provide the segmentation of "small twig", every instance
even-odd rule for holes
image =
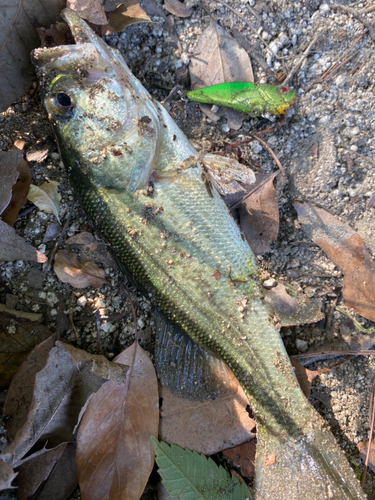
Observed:
[[[347,151],[348,154],[353,153],[358,156],[372,164],[375,165],[375,160],[372,159],[355,151],[349,150],[351,151]]]
[[[326,327],[326,331],[330,331],[332,323],[333,315],[333,314],[335,310],[338,299],[338,297],[337,296],[329,306],[329,311],[327,312]]]
[[[369,329],[363,328],[363,327],[360,323],[350,316],[349,312],[348,312],[343,309],[339,307],[335,307],[336,311],[340,312],[342,314],[350,319],[353,323],[356,329],[362,333],[369,334],[374,334],[375,332],[375,328],[367,328]]]
[[[364,32],[358,36],[354,41],[347,51],[342,54],[337,62],[332,64],[320,77],[315,78],[311,84],[304,90],[307,92],[316,84],[322,83],[328,81],[341,67],[352,59],[359,51],[354,51],[354,48],[359,42],[365,34]]]
[[[77,341],[79,339],[79,335],[74,323],[73,318],[73,306],[74,294],[72,294],[71,297],[71,302],[69,312],[69,328],[71,328],[74,330],[76,337]]]
[[[338,362],[328,367],[323,368],[319,370],[310,372],[307,376],[308,379],[310,383],[312,382],[317,375],[321,375],[332,370],[333,369],[349,361],[355,357],[351,355],[345,358],[345,359]]]
[[[365,483],[366,474],[368,466],[371,449],[372,440],[373,436],[375,420],[375,378],[374,380],[372,389],[371,406],[372,410],[371,423],[370,427],[368,445],[364,468],[361,479],[361,486],[363,489],[364,481]]]
[[[285,171],[282,165],[276,155],[270,147],[261,139],[256,135],[250,134],[249,135],[255,140],[256,140],[270,153],[278,167],[284,177],[286,175]]]
[[[333,350],[334,351],[321,351],[305,353],[291,356],[296,359],[313,358],[318,357],[345,356],[343,355],[358,356],[364,356],[375,355],[375,350],[341,350],[337,351]]]
[[[101,326],[101,322],[100,313],[98,309],[97,309],[94,314],[95,321],[97,332],[96,355],[100,353],[100,342],[101,334],[100,336]]]
[[[162,101],[159,103],[163,106],[165,106],[166,103],[181,89],[179,85],[175,85],[170,92],[166,98]]]
[[[357,18],[367,29],[370,36],[373,42],[375,42],[375,32],[372,23],[364,18],[364,13],[363,11],[359,11],[353,8],[344,5],[338,4],[333,4],[330,8],[335,9],[341,10],[350,14]]]
[[[291,79],[300,67],[312,49],[312,48],[322,36],[328,29],[328,27],[325,27],[321,32],[317,34],[317,35],[308,46],[304,52],[303,53],[301,57],[294,66],[287,76],[283,83],[283,85],[287,85],[287,84]]]
[[[56,253],[63,240],[63,238],[67,229],[68,225],[70,222],[72,215],[76,202],[76,200],[74,200],[71,206],[68,216],[62,229],[58,239],[56,242],[48,262],[43,274],[43,278],[45,277],[51,267],[52,264]]]

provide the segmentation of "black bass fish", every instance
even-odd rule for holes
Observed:
[[[119,52],[105,44],[74,11],[64,10],[62,14],[73,34],[76,44],[35,50],[32,56],[45,92],[45,106],[55,131],[63,161],[82,205],[127,271],[145,293],[150,296],[162,315],[161,330],[189,336],[203,352],[207,349],[218,356],[230,366],[248,395],[258,423],[258,440],[254,491],[255,499],[291,500],[366,499],[355,475],[325,422],[311,406],[302,394],[280,336],[273,326],[271,317],[262,299],[254,256],[217,190],[224,184],[228,186],[238,181],[239,166],[235,161],[212,155],[202,156],[193,147],[162,106],[155,101],[132,74]],[[185,369],[189,361],[179,358]]]

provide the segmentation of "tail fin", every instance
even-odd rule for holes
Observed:
[[[255,480],[254,491],[256,500],[363,500],[367,497],[361,488],[360,484],[332,434],[329,429],[324,429],[327,425],[317,414],[315,422],[311,422],[311,429],[295,439],[287,435],[285,440],[279,436],[267,434],[264,428],[259,429],[255,470]]]

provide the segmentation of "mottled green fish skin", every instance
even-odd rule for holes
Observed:
[[[227,83],[218,84],[187,92],[187,96],[190,100],[195,102],[222,105],[229,107],[241,112],[248,114],[253,117],[268,116],[274,116],[284,114],[293,104],[296,98],[295,92],[287,87],[268,84],[256,85],[250,82],[231,82]]]
[[[33,59],[45,90],[46,109],[53,124],[63,161],[82,205],[122,263],[165,315],[195,340],[219,354],[232,369],[249,396],[258,424],[258,440],[254,494],[256,500],[296,500],[365,499],[355,475],[323,419],[315,412],[301,392],[280,337],[261,298],[254,255],[216,190],[209,187],[204,177],[198,154],[164,108],[154,101],[130,71],[119,53],[100,40],[76,13],[66,9],[62,15],[69,25],[77,45],[34,50]],[[214,163],[213,157],[207,156],[203,161],[207,170]],[[151,178],[153,185],[153,198],[147,189]],[[232,160],[222,160],[230,168]]]

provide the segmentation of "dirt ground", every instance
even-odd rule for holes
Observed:
[[[272,58],[270,69],[275,73],[289,73],[317,34],[324,29],[326,33],[313,47],[289,83],[297,92],[297,100],[284,125],[278,130],[264,138],[277,155],[286,172],[285,181],[279,186],[280,232],[269,253],[259,258],[259,264],[273,277],[296,284],[323,309],[325,319],[317,324],[286,328],[281,332],[289,354],[297,354],[301,340],[317,351],[321,345],[337,341],[344,335],[359,335],[348,318],[334,310],[334,304],[342,305],[343,274],[303,232],[293,206],[294,201],[314,201],[348,224],[361,235],[372,254],[375,247],[375,208],[365,208],[375,189],[375,44],[361,21],[326,0],[243,2],[236,0],[221,3],[207,0],[206,6],[213,18],[229,31],[237,28],[243,38],[250,41],[259,58],[250,53],[256,83],[266,83],[265,65],[258,62],[269,58],[264,43],[270,44],[284,32],[285,42],[278,52],[280,59]],[[52,269],[47,269],[47,264],[17,261],[0,263],[0,272],[11,294],[0,286],[0,304],[12,301],[18,309],[43,314],[43,323],[54,332],[62,309],[67,316],[71,312],[76,329],[69,328],[65,336],[76,346],[95,353],[97,333],[93,313],[98,308],[105,309],[108,316],[126,312],[121,321],[109,322],[101,337],[101,352],[109,357],[134,341],[134,326],[129,304],[120,287],[122,276],[118,270],[105,269],[106,277],[111,284],[97,289],[86,288],[79,290],[60,282]],[[209,23],[209,14],[197,4],[190,2],[194,12],[190,18],[174,18],[174,27],[178,36],[180,48],[162,27],[157,17],[153,17],[154,24],[141,24],[127,28],[124,34],[109,35],[106,41],[122,51],[129,66],[156,99],[164,100],[176,82],[189,88],[188,67],[196,41]],[[338,368],[315,379],[310,401],[327,421],[352,465],[362,468],[356,444],[368,440],[370,395],[374,376],[375,358],[359,356]],[[8,150],[19,136],[27,138],[26,151],[31,151],[40,140],[49,144],[49,153],[43,161],[30,162],[33,184],[39,185],[47,179],[57,181],[62,198],[60,213],[61,224],[68,222],[66,238],[84,230],[93,230],[81,207],[73,203],[73,192],[60,159],[53,134],[37,93],[32,99],[21,100],[0,115],[0,148]],[[246,140],[249,131],[257,131],[270,125],[266,120],[247,119],[238,131],[229,130],[225,118],[215,123],[209,121],[195,104],[182,102],[173,108],[179,125],[196,147],[209,149],[214,142],[218,151],[231,142]],[[50,258],[56,241],[43,242],[47,226],[57,221],[55,217],[30,206],[26,206],[14,227],[19,234]],[[134,291],[132,296],[136,306],[142,346],[152,355],[154,346],[153,331],[154,321],[151,304]],[[255,168],[264,174],[278,169],[269,153],[256,142],[241,146],[243,160],[261,165]],[[365,488],[369,499],[375,499],[375,475],[369,470]],[[374,7],[371,2],[353,3],[341,2],[357,10]],[[316,369],[333,364],[332,360],[314,362],[309,368]],[[352,314],[367,329],[374,324]],[[364,16],[375,23],[375,11]],[[248,24],[254,25],[259,37],[254,36]],[[325,72],[337,64],[338,68],[330,74]],[[115,349],[112,341],[115,334],[117,338]],[[61,296],[65,306],[58,305]]]

